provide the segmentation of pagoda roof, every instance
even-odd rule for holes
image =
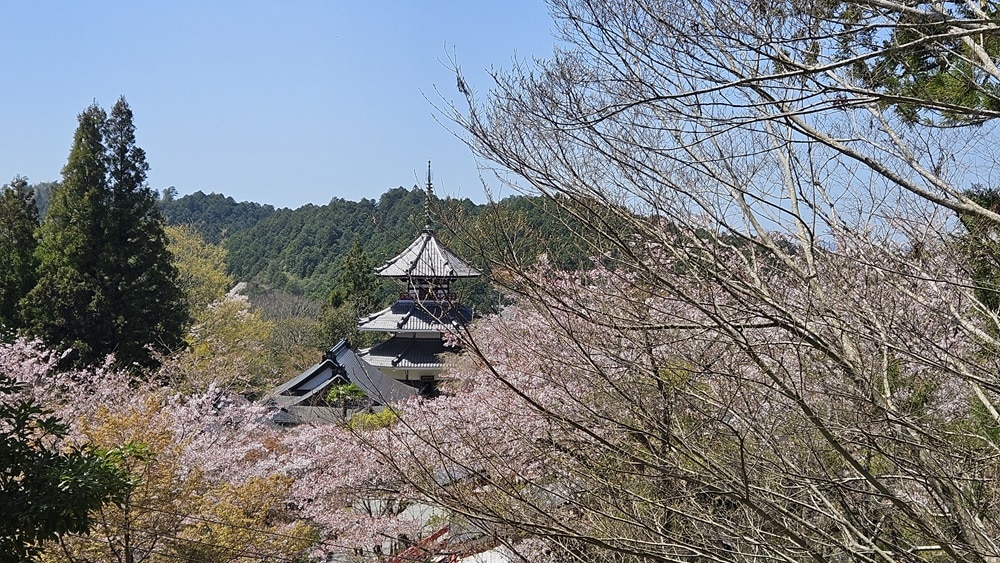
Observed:
[[[360,318],[358,324],[359,330],[363,331],[431,333],[439,333],[451,329],[453,324],[463,325],[472,321],[472,313],[469,308],[448,302],[401,300],[382,310]]]
[[[381,266],[375,269],[377,275],[386,277],[405,278],[462,278],[477,277],[481,275],[479,271],[460,258],[436,239],[432,229],[426,227],[407,249]]]
[[[410,369],[435,369],[443,367],[444,363],[443,355],[451,351],[444,344],[440,339],[435,339],[408,337],[394,337],[373,347],[361,355],[362,361],[379,368]]]

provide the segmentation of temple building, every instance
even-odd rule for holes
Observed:
[[[458,351],[448,346],[444,337],[447,332],[458,332],[473,319],[473,311],[460,303],[452,286],[460,279],[477,277],[482,274],[437,240],[431,221],[430,202],[433,195],[430,171],[428,164],[426,211],[427,224],[414,241],[402,252],[374,270],[377,276],[397,279],[401,289],[396,301],[386,308],[359,319],[359,330],[388,334],[383,342],[364,350],[354,350],[342,339],[326,353],[322,361],[274,390],[270,399],[283,410],[276,421],[290,423],[309,420],[336,419],[346,417],[346,408],[338,415],[336,407],[328,405],[323,401],[333,386],[352,383],[362,390],[371,404],[382,405],[418,395],[434,396],[448,354]]]
[[[472,320],[472,312],[458,301],[451,285],[461,278],[478,277],[480,273],[439,242],[429,224],[406,250],[376,269],[377,276],[395,278],[403,288],[394,304],[359,320],[359,330],[383,332],[390,336],[387,340],[360,353],[360,359],[393,379],[415,387],[424,394],[433,394],[439,372],[444,366],[443,356],[448,350],[442,336],[449,331],[455,331]]]

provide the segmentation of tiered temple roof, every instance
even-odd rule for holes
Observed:
[[[472,321],[472,311],[466,307],[458,304],[433,300],[400,299],[387,308],[359,319],[359,330],[364,331],[426,333],[439,333],[449,330],[455,325],[463,325]]]
[[[481,273],[456,255],[437,240],[432,229],[428,226],[424,229],[413,243],[405,250],[376,269],[376,274],[385,277],[392,277],[402,279],[424,279],[439,278],[452,279],[478,277]]]
[[[427,224],[414,241],[403,251],[375,269],[377,276],[394,278],[405,284],[405,289],[394,304],[387,308],[359,319],[359,330],[390,333],[390,338],[360,354],[362,360],[394,376],[409,379],[411,369],[418,373],[421,381],[435,378],[434,372],[444,367],[444,354],[449,351],[442,339],[443,334],[471,322],[474,313],[460,304],[451,289],[451,284],[459,279],[478,277],[481,273],[458,256],[438,240],[432,227],[429,204],[433,196],[429,165],[428,167],[427,196]]]
[[[359,330],[387,332],[392,335],[390,339],[363,352],[360,357],[374,367],[392,370],[440,370],[444,365],[444,353],[449,351],[441,340],[441,335],[471,321],[473,316],[470,310],[456,302],[456,297],[451,291],[451,283],[460,278],[479,277],[480,272],[460,258],[438,240],[429,225],[406,250],[376,269],[376,275],[396,278],[407,285],[394,305],[359,320]]]
[[[444,364],[444,354],[453,350],[446,347],[440,338],[418,338],[414,336],[395,336],[369,349],[362,357],[370,365],[380,368],[405,369],[440,369]]]

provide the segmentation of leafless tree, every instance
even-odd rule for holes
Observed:
[[[595,250],[594,270],[572,273],[525,265],[503,236],[493,236],[493,270],[518,300],[515,308],[466,335],[470,355],[456,369],[455,395],[403,413],[397,433],[406,447],[384,452],[422,493],[539,559],[629,561],[1000,561],[997,476],[1000,433],[997,313],[976,296],[990,284],[965,264],[958,215],[993,225],[1000,217],[968,191],[995,182],[998,17],[996,3],[875,0],[861,2],[557,0],[551,5],[564,41],[550,60],[517,64],[481,102],[469,90],[454,116],[480,158],[496,165],[498,179],[551,198],[563,214],[589,227],[578,235]],[[966,89],[934,90],[932,84],[958,82]],[[442,485],[441,472],[464,476]]]

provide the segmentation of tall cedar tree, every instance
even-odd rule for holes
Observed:
[[[39,231],[39,281],[22,303],[27,332],[54,347],[73,350],[72,360],[79,365],[96,364],[113,353],[119,366],[154,366],[156,352],[165,352],[180,346],[183,331],[188,319],[167,245],[162,219],[155,205],[155,194],[144,184],[148,167],[143,150],[136,146],[131,111],[123,97],[115,104],[109,117],[98,105],[91,105],[81,115],[61,184],[53,195],[50,209]]]
[[[0,189],[0,337],[13,334],[21,325],[17,312],[17,304],[35,284],[37,264],[34,255],[36,244],[34,233],[39,224],[38,210],[34,198],[33,190],[29,188],[25,178],[18,176],[9,184]]]
[[[157,205],[157,194],[146,185],[146,174],[149,168],[143,149],[136,145],[133,113],[123,96],[115,103],[105,124],[105,140],[112,214],[105,243],[109,271],[118,274],[117,282],[110,285],[109,292],[117,306],[117,314],[114,321],[120,344],[116,351],[117,356],[131,363],[150,364],[149,346],[158,351],[167,351],[180,347],[185,327],[189,321],[185,297],[178,281],[179,275],[168,249],[168,238],[164,229],[164,221]]]

